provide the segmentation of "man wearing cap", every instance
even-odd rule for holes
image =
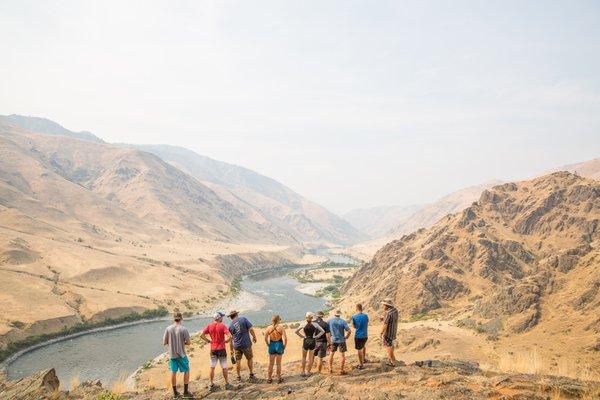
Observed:
[[[257,343],[256,335],[253,326],[248,319],[243,316],[239,316],[238,311],[233,310],[228,313],[228,316],[232,321],[228,329],[232,336],[232,340],[230,342],[230,350],[232,354],[235,354],[237,377],[238,381],[242,381],[240,371],[242,358],[246,357],[249,370],[249,381],[255,381],[255,376],[253,372],[253,358],[252,343]],[[253,337],[251,342],[250,335]]]
[[[328,349],[331,345],[331,337],[329,325],[326,321],[323,320],[324,315],[323,311],[317,311],[315,323],[317,324],[324,330],[325,334],[320,336],[314,340],[316,341],[315,345],[314,354],[318,358],[317,369],[320,374],[322,370],[323,359],[327,356]]]
[[[231,338],[229,330],[222,322],[224,314],[220,312],[216,312],[213,317],[214,321],[205,327],[201,335],[202,339],[211,345],[210,384],[210,389],[214,390],[214,371],[218,361],[220,364],[225,382],[225,389],[229,390],[234,388],[229,383],[228,379],[227,362],[226,343],[230,342]],[[209,335],[210,339],[205,336]]]
[[[163,337],[163,345],[169,346],[169,366],[171,373],[171,381],[174,397],[180,397],[176,387],[177,386],[176,377],[178,371],[184,373],[184,396],[188,397],[191,396],[188,390],[189,378],[189,362],[185,350],[185,346],[190,344],[190,335],[188,330],[181,323],[183,315],[179,312],[175,312],[173,317],[174,323],[165,329]]]
[[[393,342],[396,338],[397,334],[397,327],[399,320],[399,313],[390,299],[386,299],[381,302],[384,309],[383,324],[381,335],[382,343],[386,349],[389,361],[388,364],[392,366],[396,366],[396,361],[394,353],[394,347]]]
[[[339,350],[341,361],[341,375],[347,375],[346,371],[344,370],[345,362],[345,353],[347,349],[346,339],[350,336],[351,330],[346,321],[341,318],[341,310],[335,310],[334,317],[328,321],[332,339],[332,348],[329,360],[329,372],[333,373],[333,361],[335,353]]]

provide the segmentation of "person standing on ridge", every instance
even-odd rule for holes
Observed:
[[[388,365],[392,366],[396,366],[396,361],[394,353],[394,345],[393,341],[396,339],[397,333],[397,328],[399,320],[399,313],[390,299],[386,299],[381,302],[385,313],[383,317],[383,326],[381,332],[382,343],[386,349],[388,358]]]
[[[344,368],[345,366],[345,354],[347,350],[347,346],[346,341],[352,332],[346,321],[341,318],[341,310],[335,310],[334,317],[328,321],[330,329],[333,343],[329,360],[329,372],[333,374],[333,362],[335,353],[339,350],[341,361],[341,366],[340,375],[346,375],[347,373]]]
[[[311,370],[314,362],[316,344],[316,340],[325,334],[325,330],[317,323],[313,321],[314,316],[312,312],[307,312],[305,317],[306,319],[306,325],[298,328],[294,333],[303,339],[302,352],[302,371],[301,376],[304,377],[311,374]],[[308,359],[308,368],[307,365],[307,357]]]
[[[169,366],[171,373],[171,381],[173,392],[175,398],[179,397],[179,393],[177,390],[177,372],[184,373],[184,396],[190,397],[191,395],[188,389],[189,381],[189,361],[186,354],[185,346],[190,344],[190,335],[188,330],[181,324],[182,320],[182,314],[176,310],[173,317],[174,323],[165,329],[163,337],[163,346],[169,346]]]
[[[363,306],[359,302],[356,306],[356,313],[351,318],[352,323],[355,330],[355,349],[357,350],[359,363],[358,369],[360,370],[364,368],[364,364],[366,361],[366,343],[368,339],[368,330],[369,318],[367,314],[363,313]]]
[[[229,312],[228,316],[232,321],[229,327],[229,331],[232,335],[232,339],[230,342],[230,350],[232,354],[235,354],[237,376],[237,380],[241,382],[241,372],[240,374],[242,358],[246,358],[249,371],[249,381],[255,381],[255,376],[253,372],[253,358],[252,343],[257,343],[256,335],[253,326],[248,319],[243,316],[239,316],[238,311],[233,310]],[[250,335],[252,336],[252,340],[250,339]]]
[[[229,384],[228,377],[227,362],[226,343],[230,343],[231,336],[227,327],[222,322],[224,314],[220,312],[216,312],[213,317],[214,321],[205,327],[200,338],[211,345],[210,382],[210,390],[214,390],[214,371],[218,361],[221,367],[223,376],[225,381],[225,389],[229,390],[233,389],[233,386]],[[210,339],[205,336],[210,335]]]
[[[272,318],[272,324],[265,331],[265,343],[267,344],[269,356],[268,377],[267,383],[272,383],[272,377],[274,364],[276,364],[277,369],[278,383],[282,383],[283,381],[281,374],[281,366],[282,356],[287,345],[287,339],[285,327],[279,323],[282,321],[279,315],[274,315]]]
[[[331,337],[329,324],[323,320],[324,315],[324,311],[317,311],[315,323],[321,327],[324,330],[325,334],[317,338],[316,339],[314,354],[314,356],[318,357],[317,369],[319,373],[321,373],[324,359],[328,354],[328,350],[331,345]]]

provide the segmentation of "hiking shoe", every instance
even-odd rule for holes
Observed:
[[[279,384],[283,383],[283,378],[279,378],[277,382]]]
[[[301,375],[301,377],[307,377],[307,374],[304,372],[302,372]]]
[[[209,387],[209,391],[211,391],[211,392],[215,390],[216,388],[217,387],[213,384],[210,384]]]
[[[267,383],[271,384],[273,381],[273,379],[272,378],[268,378],[267,381]]]
[[[233,385],[232,385],[228,383],[225,386],[225,390],[232,390],[234,389]]]
[[[181,398],[181,394],[179,392],[175,391],[173,394],[173,398],[176,399]]]
[[[345,371],[343,369],[340,373],[340,375],[347,375],[349,374]]]
[[[183,398],[186,399],[193,399],[193,395],[188,391],[189,392],[184,392],[183,394]]]
[[[256,382],[257,378],[256,377],[252,372],[249,376],[249,379],[247,379],[251,382]]]
[[[363,370],[364,368],[364,366],[362,365],[358,365],[356,368],[359,370]]]
[[[237,381],[240,382],[242,382],[242,377],[238,375],[237,377]]]

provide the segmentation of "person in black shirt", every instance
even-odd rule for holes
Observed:
[[[324,315],[323,311],[318,311],[316,314],[316,319],[314,322],[320,326],[324,330],[325,334],[315,339],[316,343],[315,342],[314,356],[318,357],[317,369],[320,374],[321,372],[323,363],[323,359],[327,356],[328,350],[331,345],[331,336],[329,324],[323,320]]]
[[[313,321],[314,316],[312,312],[306,312],[306,324],[298,328],[295,333],[303,339],[302,360],[302,371],[301,376],[304,377],[311,374],[311,371],[314,360],[314,351],[316,347],[316,340],[324,335],[325,335],[325,330],[317,323]],[[307,357],[308,359],[308,367],[307,364]]]

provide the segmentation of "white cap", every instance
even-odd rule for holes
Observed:
[[[218,311],[213,315],[213,319],[216,320],[223,318],[225,315],[225,314],[219,311]]]
[[[311,318],[315,317],[314,316],[314,314],[313,313],[309,311],[310,312],[306,312],[305,317],[306,319]]]

